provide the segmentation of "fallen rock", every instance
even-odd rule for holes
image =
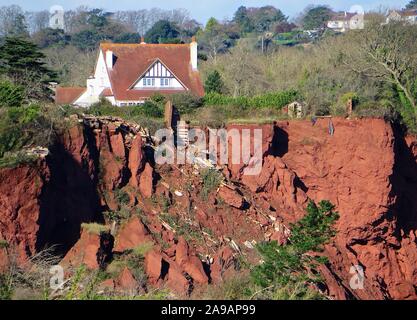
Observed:
[[[208,284],[208,278],[204,270],[201,260],[196,256],[190,253],[189,247],[187,243],[183,237],[180,237],[177,244],[176,251],[176,257],[175,261],[185,272],[189,274],[194,281],[200,284]]]
[[[114,250],[117,252],[121,252],[138,247],[139,245],[153,242],[153,241],[147,230],[141,221],[138,217],[133,217],[124,225],[118,233],[116,239],[116,244]]]
[[[164,278],[165,274],[163,274],[162,266],[167,264],[163,259],[162,255],[158,252],[154,250],[150,250],[145,256],[145,271],[151,284],[156,284],[159,280]]]
[[[91,233],[83,229],[81,236],[79,240],[71,249],[66,255],[61,263],[65,266],[68,265],[73,267],[77,267],[83,264],[87,266],[87,268],[94,270],[98,269],[99,267],[97,256],[100,248],[100,239],[99,235]]]
[[[213,258],[213,263],[210,269],[211,273],[210,273],[213,283],[219,283],[221,282],[233,273],[235,264],[234,251],[229,247],[225,247],[220,249]]]
[[[127,267],[123,269],[123,270],[116,281],[116,287],[117,289],[125,292],[134,293],[138,288],[138,284],[136,280],[129,269]]]
[[[238,209],[242,209],[244,207],[245,201],[243,197],[235,190],[225,187],[221,187],[218,193],[218,196],[222,199],[229,205]]]
[[[189,294],[192,289],[192,283],[188,280],[187,279],[180,269],[174,266],[173,266],[169,268],[168,275],[168,279],[166,283],[167,287],[169,288],[178,294],[184,296]]]

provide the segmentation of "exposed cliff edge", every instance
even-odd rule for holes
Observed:
[[[127,194],[126,206],[133,210],[140,209],[140,215],[133,215],[115,230],[114,253],[120,253],[145,243],[152,243],[152,250],[145,255],[145,267],[150,284],[156,286],[164,284],[176,292],[190,293],[196,285],[220,282],[237,268],[234,257],[238,251],[250,252],[252,242],[272,239],[280,241],[284,238],[282,227],[301,218],[308,199],[316,201],[326,199],[335,204],[340,216],[337,226],[337,236],[325,249],[330,261],[321,270],[327,286],[324,291],[330,297],[338,299],[416,299],[417,273],[417,141],[412,137],[404,137],[400,130],[379,119],[348,120],[334,119],[335,135],[328,135],[327,120],[319,120],[313,127],[310,121],[279,122],[274,125],[251,126],[230,126],[236,128],[263,128],[263,167],[260,176],[242,176],[242,166],[229,166],[223,170],[233,184],[233,189],[223,187],[202,201],[201,179],[193,173],[194,168],[155,166],[140,127],[113,118],[89,118],[65,131],[46,157],[31,165],[0,169],[0,237],[18,249],[20,259],[25,259],[45,247],[56,246],[56,251],[66,256],[63,262],[70,264],[82,262],[92,268],[98,268],[97,253],[102,247],[99,237],[88,235],[81,228],[81,223],[104,222],[103,211],[116,211],[120,209],[119,190]],[[352,289],[350,268],[355,265],[364,267],[364,289]],[[112,286],[129,285],[130,273],[125,270],[120,278],[113,281]],[[200,230],[195,239],[182,237],[181,229]],[[173,227],[161,213],[168,213],[177,217]],[[185,227],[181,221],[188,221]]]

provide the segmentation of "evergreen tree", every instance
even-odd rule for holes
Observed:
[[[205,82],[205,87],[206,93],[222,93],[224,84],[223,83],[220,73],[216,70],[215,70],[208,74],[206,81]]]
[[[417,9],[417,0],[411,0],[406,6],[405,8],[408,9]]]
[[[248,15],[247,8],[244,6],[240,6],[234,15],[233,21],[238,24],[241,30],[241,32],[245,33],[248,32],[252,32],[254,28]]]
[[[326,262],[326,258],[322,256],[313,254],[323,251],[323,247],[336,233],[334,225],[339,216],[334,210],[335,207],[328,201],[321,201],[317,206],[312,200],[308,205],[306,210],[307,214],[299,221],[291,226],[291,233],[288,244],[281,246],[275,241],[261,243],[257,245],[257,249],[261,256],[263,263],[253,268],[251,272],[252,278],[256,284],[264,288],[277,286],[279,287],[301,283],[307,284],[319,280],[311,273],[310,275],[306,270],[313,270],[319,265]]]
[[[325,26],[328,20],[329,21],[332,15],[332,11],[329,7],[325,6],[317,6],[310,9],[309,9],[305,15],[302,20],[303,27],[308,30],[320,28]]]
[[[169,21],[165,20],[160,20],[154,24],[152,28],[146,33],[145,38],[146,42],[153,43],[161,43],[178,42],[177,37],[180,35],[179,31],[175,25]]]
[[[49,83],[55,80],[55,73],[47,68],[43,60],[45,57],[36,45],[20,37],[6,37],[4,42],[0,47],[0,73],[6,76],[16,84],[25,87],[25,94],[28,99],[50,99],[52,91],[49,88]]]
[[[23,14],[18,14],[15,19],[13,24],[10,29],[9,32],[8,36],[19,37],[29,37],[29,34],[25,18]]]

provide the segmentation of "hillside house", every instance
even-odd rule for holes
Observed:
[[[342,13],[337,13],[328,21],[327,26],[328,28],[337,32],[345,32],[348,30],[356,30],[364,28],[364,14],[360,13],[354,13],[344,12]]]
[[[194,38],[190,44],[148,44],[144,42],[142,37],[140,44],[132,44],[101,43],[94,73],[88,80],[86,88],[74,87],[57,87],[55,99],[57,104],[70,104],[82,107],[88,107],[104,98],[117,106],[125,106],[141,104],[157,92],[166,95],[177,93],[189,92],[199,96],[204,96],[204,91],[197,65],[197,43]]]
[[[403,21],[412,24],[416,24],[417,22],[417,9],[414,9],[410,10],[394,10],[389,13],[386,20],[386,23]]]

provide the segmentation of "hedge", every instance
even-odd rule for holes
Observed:
[[[298,96],[298,92],[294,90],[290,90],[288,91],[276,92],[268,93],[251,97],[242,96],[236,97],[229,96],[216,93],[210,93],[205,95],[204,100],[204,105],[228,105],[239,106],[247,108],[269,108],[271,107],[279,109],[283,107],[296,100]]]

